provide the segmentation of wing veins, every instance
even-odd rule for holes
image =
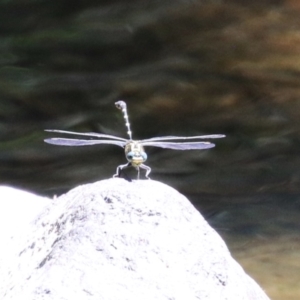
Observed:
[[[44,130],[47,132],[51,132],[67,134],[76,135],[88,136],[93,137],[106,138],[123,141],[127,141],[128,140],[120,137],[116,137],[116,136],[99,133],[90,132],[86,133],[75,132],[62,130],[48,129]]]
[[[205,139],[222,138],[226,136],[222,134],[213,134],[211,135],[191,136],[189,137],[171,136],[156,137],[148,139],[147,139],[140,141],[143,144],[148,142],[157,141],[177,140],[182,140],[199,139]]]
[[[208,142],[181,142],[183,143],[166,142],[152,141],[154,142],[150,142],[142,143],[143,146],[150,146],[164,148],[171,149],[180,150],[207,149],[215,147],[215,144]]]
[[[49,144],[67,146],[84,146],[100,144],[105,144],[116,145],[122,147],[124,147],[126,143],[126,142],[121,141],[107,140],[84,140],[78,139],[60,138],[48,138],[50,139],[45,139],[44,141]]]

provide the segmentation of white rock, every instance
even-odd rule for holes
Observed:
[[[52,201],[48,198],[39,196],[26,191],[7,186],[0,186],[0,236],[2,240],[5,237],[10,238],[21,229],[35,219],[39,213],[43,210],[45,206],[49,204]],[[1,255],[1,249],[0,252]]]
[[[214,300],[264,300],[269,299],[260,288],[243,270],[231,256],[225,244],[219,236],[206,222],[189,201],[175,190],[161,183],[150,180],[129,182],[122,179],[112,179],[81,186],[58,198],[31,224],[30,229],[15,236],[15,243],[10,245],[9,253],[0,262],[0,300],[61,300],[65,299],[130,300],[136,299],[151,300],[197,300],[201,299]]]

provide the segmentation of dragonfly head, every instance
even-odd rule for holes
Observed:
[[[139,142],[135,141],[131,141],[127,143],[125,147],[125,151],[126,159],[133,165],[131,166],[137,167],[147,160],[147,155],[145,152],[143,147]]]

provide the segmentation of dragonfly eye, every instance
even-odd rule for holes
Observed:
[[[143,159],[143,161],[146,161],[147,159],[147,154],[145,152],[141,152],[141,155]]]
[[[132,152],[127,153],[127,155],[126,156],[129,161],[131,161],[132,160],[134,156],[134,152],[130,151]]]

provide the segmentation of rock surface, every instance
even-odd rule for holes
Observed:
[[[10,240],[4,246],[6,255],[0,257],[0,276],[1,280],[0,299],[6,300],[75,299],[119,300],[134,299],[154,299],[191,300],[196,299],[225,300],[263,300],[268,298],[258,285],[249,277],[231,256],[225,244],[219,236],[207,223],[186,198],[173,189],[161,183],[153,181],[138,181],[128,182],[122,179],[111,179],[78,187],[49,204],[33,222],[24,227]]]
[[[25,226],[35,218],[38,214],[42,212],[45,206],[51,203],[51,199],[44,197],[39,196],[23,190],[8,186],[0,186],[0,234],[2,242],[4,241],[4,238],[11,239]],[[3,255],[4,248],[0,249],[0,255]]]

